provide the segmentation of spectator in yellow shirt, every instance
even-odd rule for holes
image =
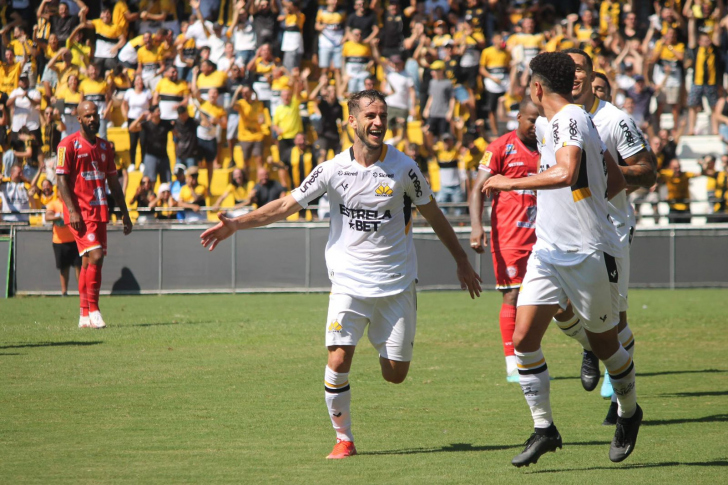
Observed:
[[[300,94],[302,85],[308,77],[309,72],[306,68],[302,74],[302,79],[293,77],[291,83],[293,87],[282,90],[281,95],[281,103],[276,109],[273,115],[273,124],[272,129],[277,139],[279,151],[279,156],[281,161],[288,159],[290,152],[294,145],[294,140],[296,135],[304,131],[299,107],[300,103]]]
[[[185,216],[185,222],[193,222],[202,220],[206,218],[205,214],[200,212],[201,207],[205,206],[207,193],[207,188],[198,183],[198,179],[199,171],[197,167],[193,166],[188,168],[185,172],[185,184],[181,189],[179,195],[178,205],[186,209],[184,212]]]
[[[243,83],[234,93],[232,102],[234,110],[238,112],[239,116],[238,127],[238,140],[241,146],[243,154],[243,159],[249,170],[262,168],[263,142],[266,134],[265,131],[270,125],[270,116],[262,101],[253,100],[253,90],[251,86]],[[238,96],[242,96],[240,100],[237,100]]]
[[[659,174],[660,178],[667,186],[667,201],[669,205],[669,219],[670,223],[683,223],[688,224],[691,222],[690,201],[689,179],[696,177],[700,174],[689,172],[682,172],[679,160],[675,158],[670,161],[668,169],[660,170]]]

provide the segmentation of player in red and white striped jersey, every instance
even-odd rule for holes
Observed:
[[[83,262],[79,280],[80,311],[79,328],[104,328],[105,324],[98,307],[102,263],[107,250],[106,226],[110,217],[106,194],[106,182],[122,214],[125,236],[133,230],[114,162],[114,149],[108,141],[96,136],[99,128],[99,115],[97,106],[92,101],[83,101],[77,109],[81,130],[63,139],[58,146],[57,172],[59,193],[64,204],[64,221],[74,235]]]
[[[500,313],[500,327],[506,361],[508,382],[519,382],[513,343],[517,299],[532,247],[535,242],[536,196],[534,191],[501,192],[494,194],[491,215],[491,249],[497,289],[504,295]],[[518,128],[500,137],[489,145],[483,156],[470,198],[471,230],[470,246],[478,253],[483,253],[488,243],[482,224],[483,201],[482,186],[490,176],[499,174],[512,178],[526,177],[538,173],[539,167],[535,122],[539,114],[531,99],[527,98],[519,105]]]

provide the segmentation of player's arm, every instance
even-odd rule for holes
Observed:
[[[624,159],[627,166],[618,166],[625,179],[627,186],[632,187],[651,187],[657,180],[655,158],[650,150],[644,149],[632,156]]]
[[[58,191],[61,198],[66,206],[69,213],[69,225],[76,230],[80,230],[83,224],[78,207],[73,199],[71,191],[69,186],[68,179],[69,176],[65,174],[57,174],[58,186]]]
[[[124,228],[124,234],[127,235],[131,233],[133,226],[129,214],[124,194],[119,180],[118,173],[108,174],[107,172],[107,180],[110,191],[117,205],[121,211]]]
[[[235,218],[229,218],[222,213],[218,215],[220,222],[213,227],[203,232],[201,236],[201,243],[203,247],[208,247],[210,251],[214,250],[220,241],[226,239],[238,230],[241,230],[265,226],[282,220],[298,212],[303,209],[293,196],[289,194],[282,198],[271,202],[259,208],[254,211]]]
[[[609,201],[628,186],[618,164],[613,158],[609,152],[605,150],[604,155],[607,171],[607,196]]]
[[[482,218],[484,199],[482,189],[484,184],[492,174],[485,170],[478,170],[478,175],[474,181],[470,196],[469,205],[471,224],[471,229],[470,244],[472,249],[478,253],[484,253],[488,243],[487,234],[483,229]]]
[[[465,252],[462,247],[452,227],[434,200],[432,200],[426,204],[417,206],[418,210],[428,222],[438,237],[448,250],[456,261],[457,267],[457,275],[463,290],[467,289],[472,298],[479,297],[481,290],[481,280],[479,276],[472,267]]]
[[[502,175],[495,175],[486,180],[482,190],[488,197],[495,191],[530,190],[546,190],[563,188],[572,186],[578,181],[579,169],[582,153],[582,149],[575,145],[568,145],[559,149],[555,154],[556,163],[545,171],[532,176],[514,179],[509,178]]]

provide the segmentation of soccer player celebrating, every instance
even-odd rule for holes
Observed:
[[[655,183],[656,173],[649,148],[634,120],[626,113],[607,101],[600,100],[595,94],[592,83],[596,78],[591,59],[583,50],[572,48],[564,51],[574,60],[576,67],[575,77],[572,93],[575,102],[584,106],[595,125],[601,139],[606,146],[610,155],[616,160],[629,188],[650,187]],[[619,313],[618,336],[623,347],[633,356],[634,352],[634,338],[627,322],[628,302],[627,298],[630,270],[630,246],[636,223],[634,210],[628,200],[626,192],[622,191],[608,202],[609,215],[619,238],[619,252],[615,254],[619,276]],[[557,313],[555,321],[565,334],[576,339],[584,348],[581,373],[582,384],[586,390],[591,391],[596,387],[600,376],[598,361],[591,348],[580,319],[569,304],[566,311]],[[604,425],[616,425],[618,410],[616,396],[610,392],[610,396],[613,400]]]
[[[77,108],[77,117],[82,130],[63,139],[58,146],[57,172],[59,193],[64,204],[64,223],[71,229],[82,258],[82,267],[79,279],[80,311],[79,328],[104,328],[106,325],[99,310],[99,296],[103,259],[107,252],[107,237],[106,226],[109,221],[109,209],[106,197],[106,182],[122,214],[125,236],[132,232],[132,226],[114,161],[114,150],[109,142],[96,136],[100,126],[98,107],[92,101],[82,101]]]
[[[348,150],[321,164],[289,195],[242,216],[232,219],[220,214],[220,223],[201,234],[201,244],[211,250],[237,230],[259,227],[281,220],[307,207],[310,202],[327,193],[332,207],[329,239],[326,248],[326,263],[332,284],[326,328],[326,344],[328,348],[328,361],[324,377],[326,405],[338,440],[328,459],[341,459],[357,454],[351,429],[349,372],[357,343],[369,324],[368,337],[379,353],[382,377],[389,382],[402,383],[407,376],[413,351],[416,323],[416,293],[417,264],[411,229],[412,202],[416,205],[456,261],[458,278],[463,289],[468,289],[472,297],[479,296],[480,278],[471,266],[451,227],[438,207],[426,182],[416,163],[392,146],[383,145],[387,128],[387,104],[382,94],[373,89],[355,93],[348,101],[349,123],[356,135],[354,145]]]
[[[576,65],[568,53],[541,53],[529,63],[532,70],[530,94],[539,111],[548,121],[546,132],[536,134],[542,139],[540,173],[530,177],[512,179],[499,174],[491,176],[482,187],[487,196],[496,191],[537,190],[538,213],[536,221],[536,239],[519,296],[514,341],[521,386],[532,413],[535,429],[522,452],[511,461],[518,467],[537,462],[542,454],[562,447],[561,437],[553,421],[551,410],[549,373],[541,347],[541,340],[557,310],[565,307],[569,299],[580,317],[593,352],[608,368],[619,403],[619,416],[609,455],[611,461],[620,462],[633,452],[643,413],[636,400],[634,364],[629,354],[620,343],[616,326],[619,320],[618,268],[613,255],[619,253],[620,246],[615,229],[609,220],[607,202],[627,186],[622,173],[605,148],[593,123],[581,106],[573,104],[572,90]]]
[[[494,193],[491,217],[491,249],[496,280],[496,288],[504,295],[500,313],[500,328],[504,349],[508,382],[519,382],[519,378],[513,346],[513,333],[515,326],[517,298],[532,247],[535,242],[536,194],[532,191]],[[518,125],[517,129],[500,137],[489,145],[483,156],[470,198],[471,231],[470,244],[476,252],[483,253],[488,243],[487,236],[482,227],[483,197],[481,189],[485,181],[494,174],[501,174],[511,178],[521,178],[538,173],[539,161],[535,128],[538,112],[532,101],[526,97],[520,104],[517,117]]]

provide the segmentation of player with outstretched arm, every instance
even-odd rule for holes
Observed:
[[[437,205],[430,189],[416,163],[393,147],[383,144],[387,128],[387,104],[382,94],[372,89],[356,93],[348,99],[349,115],[348,123],[356,133],[354,146],[316,167],[300,186],[287,196],[233,220],[221,214],[219,224],[201,234],[201,244],[211,250],[236,231],[263,226],[279,221],[307,207],[310,202],[327,193],[332,207],[329,238],[326,248],[326,263],[332,286],[325,332],[329,357],[324,376],[325,398],[330,418],[337,435],[337,442],[328,459],[344,458],[357,454],[351,429],[349,372],[357,343],[369,325],[368,338],[379,352],[382,377],[389,382],[402,383],[407,376],[413,351],[416,323],[416,293],[417,263],[411,228],[412,203],[416,206],[455,259],[461,288],[468,290],[473,298],[481,293],[480,278],[471,265],[452,228]]]
[[[620,343],[617,332],[619,317],[618,271],[614,256],[620,249],[617,233],[609,218],[607,201],[626,188],[624,176],[602,142],[595,126],[582,106],[573,104],[572,90],[577,66],[567,53],[541,53],[530,62],[532,72],[530,94],[541,115],[546,117],[548,124],[545,131],[539,132],[541,157],[540,173],[530,177],[513,179],[500,175],[491,176],[482,187],[487,196],[496,191],[537,190],[536,240],[519,296],[514,341],[521,386],[534,421],[534,431],[526,442],[524,450],[511,461],[517,468],[536,463],[542,454],[561,448],[562,439],[554,423],[551,410],[549,372],[541,347],[541,341],[554,315],[570,301],[581,320],[593,351],[609,371],[620,408],[620,413],[609,453],[610,460],[616,462],[625,460],[634,450],[643,413],[637,403],[634,365],[630,355]]]

